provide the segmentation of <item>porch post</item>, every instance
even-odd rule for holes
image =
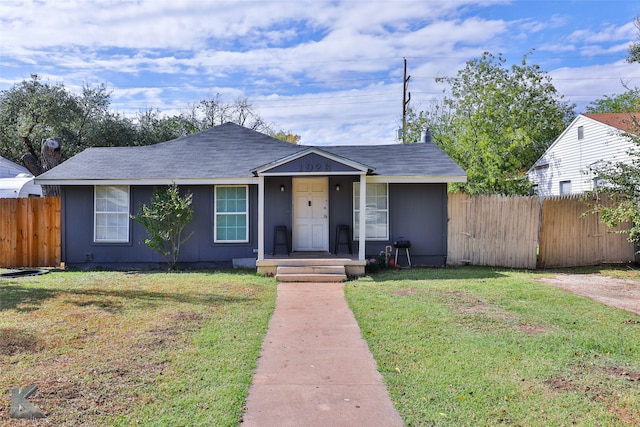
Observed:
[[[257,210],[258,220],[258,248],[257,260],[260,261],[264,260],[264,176],[259,174],[258,179],[258,206]]]
[[[359,260],[361,261],[365,260],[366,232],[366,173],[360,174],[360,189],[359,212]]]

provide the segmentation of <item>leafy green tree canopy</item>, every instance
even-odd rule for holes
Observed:
[[[459,70],[456,77],[442,77],[435,80],[447,85],[444,99],[431,105],[429,110],[417,112],[409,110],[408,129],[409,135],[408,140],[416,141],[421,130],[426,127],[430,129],[434,141],[468,173],[468,181],[464,186],[466,192],[474,193],[526,194],[530,188],[525,174],[529,168],[564,129],[574,117],[573,106],[563,101],[552,84],[550,76],[537,65],[529,65],[525,54],[520,64],[505,68],[506,61],[501,55],[495,56],[485,51],[482,57],[468,61],[463,69]]]
[[[141,111],[134,117],[128,117],[110,110],[110,95],[104,84],[93,87],[84,86],[79,94],[71,92],[61,83],[49,83],[34,73],[31,78],[0,92],[0,155],[19,163],[23,154],[28,153],[36,160],[40,160],[40,142],[51,137],[60,137],[62,142],[62,157],[67,158],[89,147],[98,146],[133,146],[154,144],[194,133],[230,121],[249,128],[277,136],[260,116],[247,98],[238,98],[232,103],[223,102],[220,94],[194,104],[178,115],[169,116],[156,109]],[[295,139],[296,135],[290,134],[280,136]]]
[[[617,95],[615,94],[611,96],[606,95],[602,98],[591,102],[584,110],[588,113],[625,113],[640,112],[640,88],[631,88],[627,92]]]

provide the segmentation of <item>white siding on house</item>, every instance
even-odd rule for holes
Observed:
[[[541,196],[553,196],[561,194],[561,181],[566,189],[570,180],[571,194],[579,194],[593,189],[595,176],[589,169],[594,165],[601,162],[616,162],[629,160],[628,152],[634,145],[629,139],[623,136],[621,130],[585,116],[579,115],[556,140],[527,173],[532,185],[537,186],[537,193]],[[578,138],[578,127],[582,127],[583,139]]]

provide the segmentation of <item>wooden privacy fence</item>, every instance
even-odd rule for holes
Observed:
[[[0,267],[35,267],[56,266],[60,265],[61,249],[60,210],[60,197],[48,197],[46,198],[22,198],[0,199]]]
[[[449,193],[449,229],[447,264],[452,265],[469,264],[531,269],[540,268],[583,266],[607,263],[626,263],[635,261],[635,246],[627,240],[627,234],[614,233],[602,223],[597,215],[584,215],[589,209],[589,203],[580,196],[557,197],[542,199],[536,196],[473,196]],[[621,228],[629,226],[624,223]]]

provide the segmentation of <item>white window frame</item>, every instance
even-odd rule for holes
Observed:
[[[371,213],[376,212],[376,213],[383,212],[385,213],[385,237],[374,237],[364,234],[367,241],[389,241],[389,187],[388,183],[373,183],[367,182],[366,187],[366,193],[373,192],[376,186],[385,186],[386,196],[386,209],[380,209],[376,208],[374,209],[366,208],[365,217],[366,222],[367,213]],[[356,193],[359,194],[360,182],[353,182],[353,223],[354,233],[353,231],[354,240],[359,241],[359,204],[356,200]]]
[[[94,188],[94,225],[93,229],[94,233],[93,240],[94,243],[129,243],[130,239],[130,186],[126,185],[96,185]],[[109,199],[109,193],[104,197],[98,197],[99,190],[106,190],[115,188],[126,189],[126,212],[123,210],[112,210],[106,209],[102,210],[99,206],[98,199]],[[98,219],[99,215],[110,216],[115,216],[117,225],[114,228],[125,230],[116,238],[99,238],[102,233],[98,233],[99,221]],[[113,228],[114,226],[106,225],[105,228]],[[117,235],[121,232],[117,230]],[[120,224],[124,221],[125,225]]]
[[[565,181],[560,181],[559,186],[559,191],[560,195],[567,195],[572,194],[572,184],[571,180],[563,180]]]
[[[214,243],[245,243],[249,242],[249,237],[250,233],[249,226],[249,192],[248,185],[216,185],[214,188],[214,222],[213,226],[214,232]],[[240,214],[245,214],[245,225],[246,235],[244,240],[229,240],[219,239],[217,235],[218,233],[217,227],[219,215],[237,215]],[[218,203],[218,188],[243,188],[245,192],[245,212],[218,212],[217,207]]]

